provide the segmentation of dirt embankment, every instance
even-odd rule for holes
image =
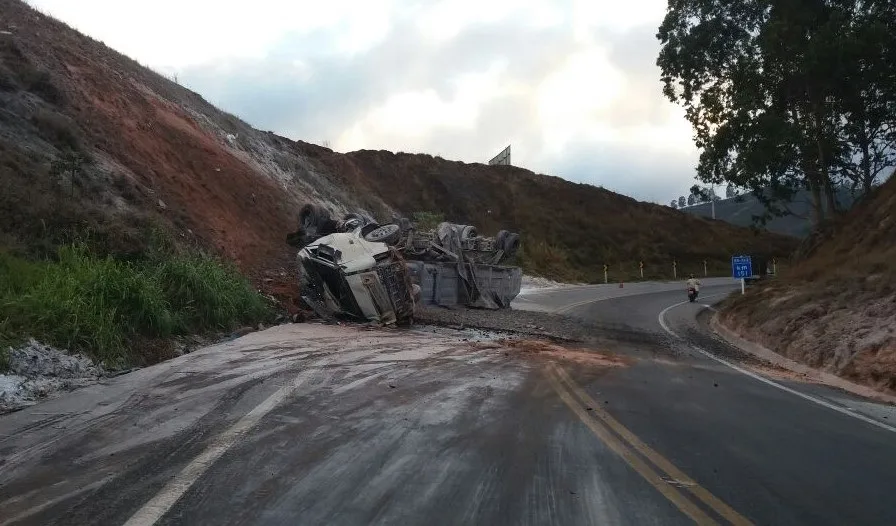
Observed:
[[[789,271],[775,280],[751,290],[744,296],[731,299],[722,310],[721,321],[747,339],[755,341],[790,358],[892,394],[896,392],[896,263],[896,181],[892,178],[868,200],[846,215],[821,239],[811,240],[803,258],[793,263]]]

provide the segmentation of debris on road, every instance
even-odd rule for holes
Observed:
[[[82,354],[72,355],[66,352],[40,343],[33,339],[20,347],[8,349],[9,361],[9,374],[0,375],[0,414],[19,409],[36,403],[43,399],[54,395],[62,391],[67,391],[90,384],[105,376],[107,371]]]
[[[474,226],[443,222],[433,231],[419,230],[406,218],[397,218],[394,222],[382,225],[363,213],[350,213],[338,221],[331,218],[328,210],[308,203],[299,212],[299,230],[287,236],[287,243],[297,248],[302,298],[314,312],[324,319],[340,316],[384,324],[407,324],[413,320],[416,304],[447,306],[460,305],[485,309],[506,309],[521,290],[522,271],[519,267],[503,265],[514,260],[520,246],[520,236],[502,229],[494,238],[480,236]]]
[[[577,348],[555,344],[543,340],[521,339],[508,339],[499,341],[505,348],[510,349],[523,356],[532,357],[557,361],[570,362],[580,365],[607,367],[624,367],[633,364],[633,359],[612,353],[583,348]]]

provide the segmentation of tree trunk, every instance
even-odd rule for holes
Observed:
[[[824,177],[824,187],[826,198],[828,212],[831,217],[835,216],[838,212],[838,207],[836,197],[836,193],[829,175],[825,172]]]
[[[870,192],[872,183],[874,178],[871,173],[870,144],[866,128],[863,123],[859,139],[862,152],[861,169],[861,173],[863,189],[863,193],[866,195]]]
[[[798,147],[800,156],[800,166],[805,178],[805,183],[810,192],[812,200],[811,205],[811,216],[813,225],[816,229],[824,222],[825,218],[824,208],[822,202],[822,191],[817,168],[815,164],[817,160],[815,155],[811,150],[811,141],[808,137],[809,132],[802,122],[798,108],[791,108],[792,117],[797,128],[802,129],[806,140],[801,142]]]
[[[817,157],[817,163],[818,169],[816,173],[819,180],[820,184],[818,185],[825,195],[825,202],[827,206],[827,212],[832,216],[836,215],[837,209],[836,202],[827,161],[824,143],[824,121],[823,116],[819,110],[815,114]]]
[[[812,177],[808,177],[807,181],[810,191],[812,199],[811,207],[812,209],[812,221],[814,226],[818,228],[825,219],[825,215],[822,203],[821,188]]]

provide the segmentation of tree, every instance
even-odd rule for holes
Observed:
[[[706,187],[698,185],[693,185],[690,190],[690,194],[694,199],[696,203],[706,203],[710,202],[715,195],[714,191],[710,187]]]
[[[684,196],[680,196],[678,199],[678,207],[680,208],[684,208],[686,205],[686,199]]]
[[[726,198],[730,199],[735,197],[738,196],[737,191],[733,185],[729,184],[726,188]]]
[[[688,196],[687,201],[688,206],[692,206],[696,204],[697,200],[694,194],[693,193]]]
[[[845,177],[864,187],[866,179],[879,168],[893,163],[891,145],[896,99],[896,79],[887,66],[896,55],[896,32],[892,28],[896,7],[893,2],[856,0],[786,2],[771,0],[672,0],[657,36],[663,45],[657,63],[661,68],[665,96],[683,106],[694,129],[696,146],[701,150],[696,177],[704,183],[726,183],[751,190],[767,207],[769,215],[781,215],[797,190],[808,189],[812,199],[813,217],[817,225],[830,213],[836,213],[835,185]]]
[[[678,200],[673,199],[670,204],[671,208],[676,209],[678,206]]]

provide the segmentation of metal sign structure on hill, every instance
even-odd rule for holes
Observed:
[[[491,159],[488,163],[490,165],[511,165],[511,146],[509,145],[497,155]]]
[[[740,279],[742,286],[742,294],[745,294],[745,279],[753,276],[752,263],[752,258],[749,256],[733,256],[731,261],[732,265],[732,276],[736,279]]]

